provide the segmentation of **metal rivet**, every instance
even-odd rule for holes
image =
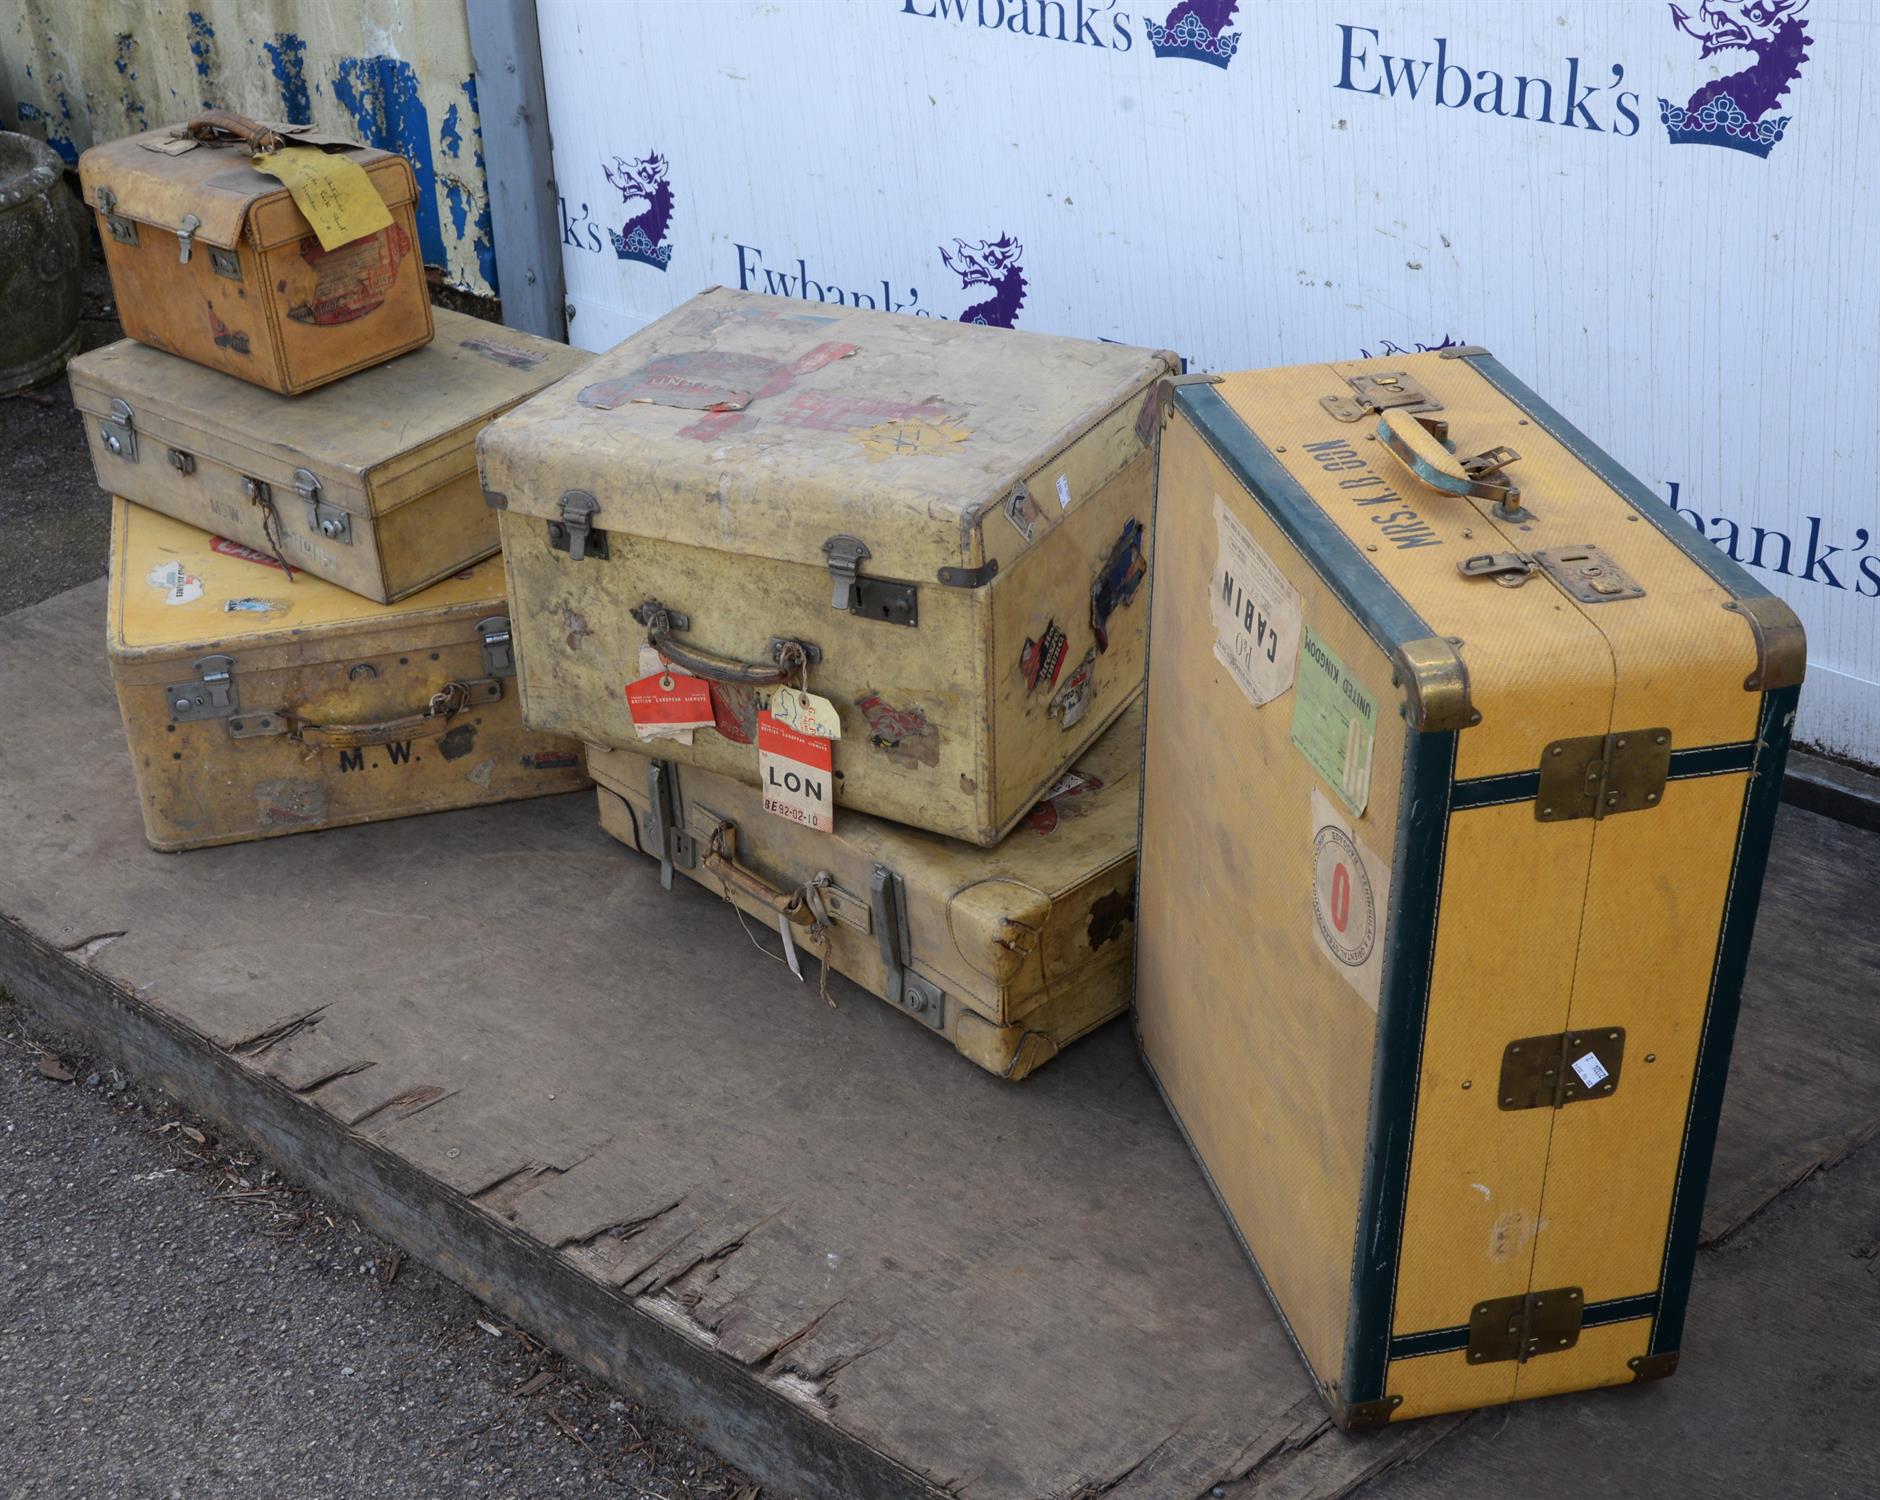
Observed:
[[[244,721],[239,719],[231,721],[230,726],[232,730],[241,730],[244,726]]]
[[[1602,1086],[1602,1092],[1607,1093],[1611,1093],[1615,1086],[1609,1082]]]
[[[460,1155],[460,1149],[454,1147],[447,1150],[447,1157],[451,1159],[457,1159]]]
[[[1277,447],[1274,451],[1277,453],[1286,453],[1288,450],[1284,445]]]
[[[1472,1086],[1472,1082],[1469,1080],[1464,1080],[1461,1085],[1462,1089],[1469,1090]]]
[[[1668,736],[1664,734],[1660,734],[1655,737],[1655,743],[1662,746],[1668,742]]]
[[[1506,1107],[1513,1107],[1515,1100],[1511,1097],[1507,1097],[1502,1100],[1502,1104]]]
[[[1557,757],[1563,754],[1563,747],[1559,745],[1555,745],[1551,747],[1549,752],[1552,757]]]
[[[1541,815],[1544,817],[1552,817],[1554,809],[1550,806],[1541,808]]]
[[[1645,1055],[1644,1061],[1649,1064],[1656,1061],[1656,1053],[1649,1053]]]
[[[359,663],[349,669],[348,675],[349,679],[354,681],[375,679],[378,675],[376,667],[369,663]]]
[[[1646,794],[1645,800],[1649,803],[1655,803],[1658,799],[1658,795],[1655,791]]]

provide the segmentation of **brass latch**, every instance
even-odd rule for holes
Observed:
[[[1571,1103],[1608,1097],[1616,1091],[1622,1069],[1625,1037],[1624,1028],[1590,1028],[1562,1033],[1521,1038],[1507,1044],[1504,1050],[1497,1095],[1500,1110],[1511,1111],[1541,1108],[1557,1109]]]
[[[1395,408],[1416,412],[1441,410],[1441,406],[1404,372],[1387,372],[1374,375],[1361,375],[1348,378],[1353,394],[1320,397],[1320,404],[1337,420],[1348,423],[1358,422],[1368,414]]]
[[[1541,757],[1535,808],[1536,821],[1565,821],[1584,818],[1598,819],[1657,806],[1662,800],[1668,780],[1671,745],[1670,729],[1659,727],[1561,740],[1548,744]]]
[[[1512,1360],[1523,1363],[1536,1356],[1563,1351],[1576,1345],[1580,1333],[1584,1308],[1583,1290],[1578,1287],[1565,1287],[1487,1300],[1476,1304],[1470,1313],[1467,1363],[1478,1364]]]

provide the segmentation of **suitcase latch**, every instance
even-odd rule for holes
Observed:
[[[113,455],[133,463],[138,462],[138,449],[133,410],[124,398],[113,398],[109,414],[100,420],[100,435],[103,446]]]
[[[193,246],[193,235],[202,226],[199,217],[191,213],[185,215],[179,223],[177,234],[179,249],[179,263],[186,264],[190,263]]]
[[[683,826],[674,768],[670,762],[656,760],[649,762],[648,773],[649,805],[647,835],[660,862],[660,883],[663,890],[672,890],[674,864],[690,869],[695,867],[697,858],[696,842]]]
[[[1500,1109],[1507,1112],[1538,1108],[1558,1109],[1572,1103],[1606,1098],[1616,1092],[1623,1063],[1625,1036],[1624,1028],[1590,1028],[1557,1034],[1521,1038],[1511,1042],[1504,1049],[1497,1096]]]
[[[872,555],[866,544],[854,535],[841,534],[830,538],[822,544],[832,582],[831,609],[905,626],[918,626],[918,587],[912,583],[890,581],[859,575],[859,563]]]
[[[1518,587],[1525,584],[1539,566],[1534,558],[1521,553],[1506,552],[1477,554],[1457,563],[1458,572],[1466,578],[1492,577],[1496,583],[1506,587]]]
[[[139,244],[138,227],[134,221],[115,212],[117,200],[114,192],[109,186],[101,186],[97,191],[96,200],[99,211],[104,214],[107,230],[113,239],[125,245],[135,247]]]
[[[899,874],[880,864],[874,867],[870,887],[870,903],[885,974],[883,998],[937,1032],[944,1029],[944,991],[912,969],[909,958],[911,952],[904,881]]]
[[[238,692],[233,677],[234,660],[230,655],[216,654],[199,659],[193,665],[199,675],[196,680],[174,685],[166,689],[167,706],[173,722],[192,722],[228,717],[239,710]]]
[[[1347,382],[1352,389],[1352,395],[1331,395],[1320,398],[1320,404],[1337,420],[1348,423],[1358,422],[1368,414],[1395,408],[1416,412],[1441,410],[1441,406],[1403,371],[1351,376]]]
[[[1482,1301],[1473,1306],[1470,1318],[1466,1362],[1478,1364],[1513,1360],[1522,1363],[1536,1356],[1561,1352],[1578,1344],[1585,1306],[1581,1287],[1563,1287]]]
[[[306,505],[309,529],[330,540],[350,545],[352,541],[350,530],[350,515],[343,509],[323,502],[321,480],[308,469],[296,468],[293,475],[296,493]]]
[[[516,676],[516,668],[510,618],[506,616],[496,616],[477,621],[475,629],[482,642],[483,667],[485,676],[499,678]]]
[[[568,552],[572,561],[588,557],[608,560],[609,547],[607,533],[594,527],[591,520],[601,507],[591,493],[570,490],[562,495],[559,502],[560,520],[548,521],[548,538],[551,549]]]
[[[1599,819],[1621,813],[1644,810],[1660,804],[1668,781],[1672,739],[1668,728],[1658,727],[1609,734],[1578,737],[1551,742],[1542,753],[1535,802],[1536,821],[1566,821],[1585,818]]]

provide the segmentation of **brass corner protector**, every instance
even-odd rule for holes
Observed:
[[[506,510],[508,506],[508,497],[506,493],[485,488],[483,492],[483,498],[487,507],[497,510]]]
[[[1745,690],[1757,692],[1768,692],[1798,685],[1804,680],[1806,668],[1806,637],[1803,625],[1791,607],[1776,595],[1759,595],[1727,601],[1723,607],[1746,618],[1754,634],[1757,656],[1757,667],[1745,680]]]
[[[1634,1373],[1634,1384],[1667,1378],[1675,1372],[1679,1361],[1679,1350],[1659,1354],[1636,1356],[1628,1361],[1628,1366]]]
[[[1399,644],[1394,653],[1400,685],[1406,687],[1405,719],[1413,730],[1430,733],[1456,731],[1478,724],[1482,715],[1472,706],[1468,671],[1456,647],[1443,637],[1428,637]]]
[[[1436,351],[1442,359],[1459,359],[1480,356],[1492,356],[1492,352],[1484,346],[1468,344],[1440,349]]]
[[[1380,1428],[1388,1424],[1393,1413],[1402,1404],[1403,1398],[1399,1395],[1391,1395],[1375,1400],[1345,1405],[1338,1397],[1335,1388],[1332,1394],[1335,1415],[1339,1425],[1346,1431],[1360,1431]]]

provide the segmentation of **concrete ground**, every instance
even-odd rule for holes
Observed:
[[[754,1499],[750,1483],[653,1413],[596,1385],[444,1280],[416,1266],[163,1098],[33,1026],[19,1009],[0,1000],[0,1496],[63,1498],[375,1497],[601,1495]],[[1793,1187],[1746,1226],[1700,1253],[1685,1370],[1658,1386],[1568,1397],[1480,1414],[1410,1463],[1362,1487],[1364,1500],[1707,1495],[1880,1496],[1880,1144],[1867,1143]],[[107,519],[63,380],[0,407],[0,615],[101,573]],[[96,273],[87,302],[86,346],[116,337],[107,283]]]

